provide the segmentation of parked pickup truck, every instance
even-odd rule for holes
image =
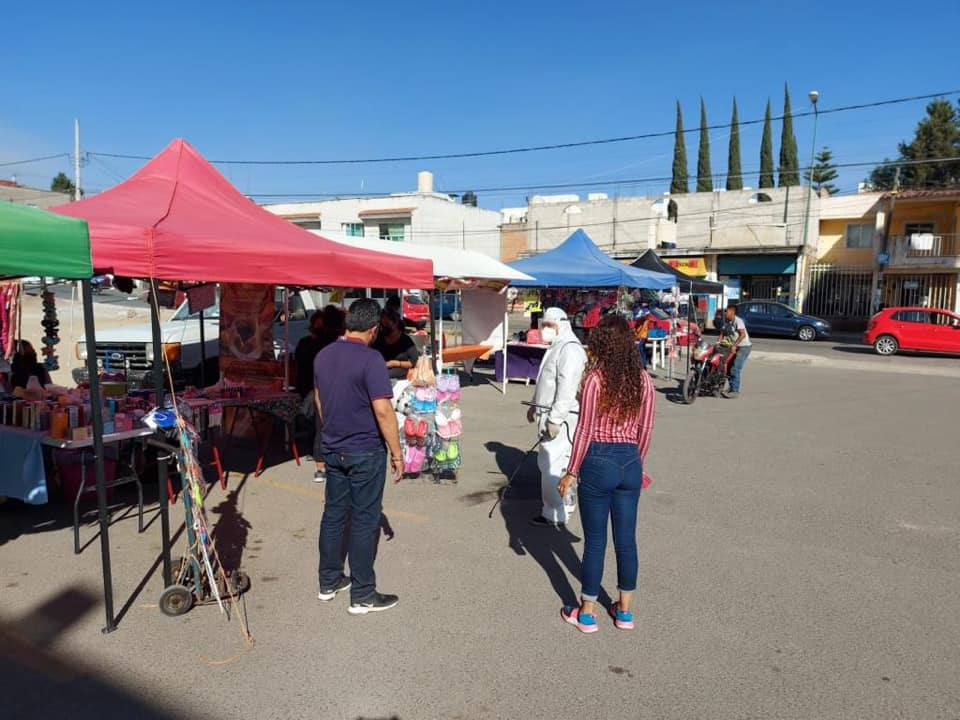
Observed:
[[[125,373],[129,384],[133,387],[152,386],[153,340],[151,323],[96,330],[96,351],[99,366],[111,372]],[[160,326],[164,354],[170,359],[175,385],[199,385],[201,381],[201,350],[199,314],[191,314],[185,301],[168,321]],[[318,291],[300,290],[290,292],[289,352],[293,353],[299,340],[307,334],[310,315],[323,304],[323,296]],[[209,386],[219,378],[219,304],[204,311],[204,330],[206,357],[206,370],[204,379]],[[278,358],[282,353],[285,326],[282,321],[283,289],[278,289],[276,295],[276,309],[274,331],[274,347]],[[85,382],[88,378],[86,367],[73,369],[74,382]],[[86,342],[79,342],[76,349],[78,357],[85,361],[87,357]]]

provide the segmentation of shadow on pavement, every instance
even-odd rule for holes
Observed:
[[[69,588],[50,597],[18,620],[0,623],[0,676],[2,680],[4,717],[69,718],[103,720],[133,718],[148,720],[167,720],[175,717],[111,683],[100,674],[76,659],[55,654],[49,648],[64,631],[78,622],[98,605],[97,600],[91,592],[78,588]]]
[[[212,508],[211,512],[219,517],[212,531],[217,553],[223,570],[228,573],[233,570],[241,569],[243,554],[246,548],[251,524],[239,509],[239,501],[242,490],[249,476],[245,476],[241,482],[233,489],[229,491],[225,498],[219,504]]]

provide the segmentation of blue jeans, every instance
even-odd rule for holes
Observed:
[[[740,387],[743,367],[747,360],[752,349],[752,346],[742,346],[738,348],[730,370],[730,376],[729,383],[730,391],[735,392],[740,392]]]
[[[581,574],[582,599],[596,602],[602,580],[607,538],[607,517],[611,519],[617,565],[618,589],[629,593],[637,589],[638,557],[636,537],[637,513],[642,481],[642,465],[637,445],[630,443],[610,443],[592,442],[581,465],[578,493],[581,522],[584,534],[584,545]]]
[[[377,535],[379,531],[386,474],[386,450],[380,449],[342,453],[328,453],[324,455],[327,471],[324,509],[320,528],[319,547],[320,554],[319,575],[320,588],[333,587],[343,574],[344,564],[341,552],[346,522],[350,522],[348,553],[352,581],[351,598],[354,602],[364,600],[377,590],[374,566]]]

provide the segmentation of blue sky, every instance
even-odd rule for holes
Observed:
[[[728,122],[734,94],[743,120],[761,117],[768,96],[779,115],[788,81],[796,111],[808,108],[807,90],[819,89],[823,108],[960,88],[960,61],[955,54],[960,2],[932,0],[915,7],[899,1],[848,2],[765,3],[451,3],[213,2],[195,3],[20,3],[3,11],[0,40],[5,56],[4,101],[0,106],[0,162],[71,151],[73,118],[81,119],[85,151],[152,155],[177,136],[185,137],[210,159],[358,158],[471,151],[627,135],[674,128],[674,101],[681,100],[687,128],[699,123],[699,97],[705,98],[710,123]],[[355,166],[295,167],[232,166],[220,168],[245,193],[329,193],[390,192],[414,188],[416,170],[431,169],[441,190],[573,182],[611,182],[601,190],[631,194],[661,193],[669,183],[616,183],[670,175],[672,137],[613,145],[488,158]],[[897,141],[912,136],[923,102],[821,117],[817,145],[829,144],[839,162],[871,161],[895,154]],[[107,188],[138,168],[138,161],[92,158],[83,171],[90,190]],[[0,168],[0,176],[43,187],[67,160]],[[758,168],[760,126],[741,129],[744,171]],[[494,208],[523,204],[526,191],[480,193],[480,204]],[[711,132],[714,174],[726,168],[727,131]],[[795,123],[802,165],[809,161],[811,122],[803,117]],[[843,171],[840,190],[852,191],[868,169]],[[697,136],[686,136],[691,175],[695,175]]]

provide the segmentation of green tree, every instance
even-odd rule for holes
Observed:
[[[689,192],[689,185],[687,161],[681,106],[677,100],[675,141],[672,172],[672,178],[670,190],[671,194],[685,194]]]
[[[75,188],[73,181],[72,182],[64,172],[59,172],[53,179],[50,187],[51,191],[73,195]]]
[[[704,100],[701,96],[700,126],[696,192],[711,192],[713,188],[710,158],[710,147],[707,118]]]
[[[813,167],[804,171],[804,180],[819,193],[824,190],[831,195],[838,193],[838,188],[831,182],[837,179],[838,175],[832,154],[828,147],[824,146],[822,150],[816,154]]]
[[[740,144],[738,110],[736,100],[734,97],[732,116],[730,125],[731,131],[729,142],[728,155],[726,190],[742,190],[743,186],[740,152]]]
[[[960,115],[948,100],[938,99],[927,104],[926,115],[918,124],[912,142],[899,142],[899,160],[914,163],[901,165],[900,186],[907,188],[950,187],[960,185]],[[868,181],[877,189],[888,190],[894,187],[895,166],[887,164],[879,166],[872,171]],[[924,160],[940,160],[944,158],[957,158],[956,161],[924,163]]]
[[[785,93],[779,163],[779,187],[800,185],[799,176],[799,164],[796,138],[794,134],[789,89],[785,83]]]
[[[766,109],[761,142],[760,159],[759,188],[770,188],[774,187],[773,147],[772,141],[771,118],[771,111],[770,102],[768,98]]]

